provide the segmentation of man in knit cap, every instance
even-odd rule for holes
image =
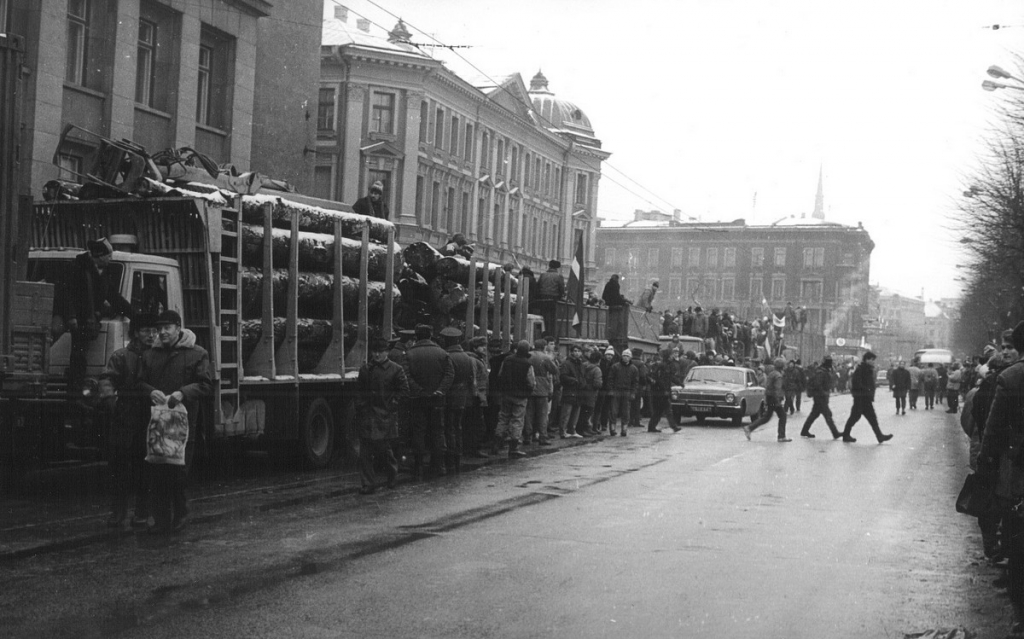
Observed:
[[[363,215],[380,218],[386,220],[390,220],[390,212],[388,206],[383,200],[384,186],[382,182],[378,180],[371,185],[367,196],[358,199],[353,205],[353,212]]]
[[[743,426],[743,431],[748,440],[751,438],[751,433],[769,421],[774,413],[778,418],[778,441],[782,443],[791,441],[786,435],[787,412],[784,405],[783,372],[787,362],[781,357],[774,360],[772,369],[767,376],[765,386],[765,397],[766,405],[765,412],[749,426]]]

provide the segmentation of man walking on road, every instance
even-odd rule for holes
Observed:
[[[400,403],[405,399],[409,389],[408,382],[403,368],[388,357],[389,343],[386,339],[376,338],[370,342],[370,360],[360,368],[357,381],[356,405],[360,419],[360,445],[359,458],[361,482],[360,494],[372,494],[378,487],[375,466],[382,459],[387,468],[387,488],[394,488],[397,479],[398,463],[390,446],[398,437],[398,411]]]
[[[892,439],[892,434],[883,434],[879,427],[873,404],[875,389],[875,375],[874,368],[876,361],[876,356],[873,352],[869,351],[863,355],[862,363],[858,365],[851,377],[851,393],[853,397],[853,404],[852,411],[846,423],[843,435],[843,442],[852,443],[857,440],[851,436],[852,428],[861,417],[865,417],[872,428],[879,444]]]
[[[783,378],[783,370],[785,366],[785,360],[780,357],[773,361],[773,370],[768,374],[765,385],[765,392],[766,408],[764,414],[751,424],[743,426],[743,432],[749,441],[752,432],[769,421],[774,413],[778,418],[778,442],[783,443],[793,441],[786,437],[787,414],[784,403]]]
[[[534,369],[530,360],[530,344],[525,339],[518,343],[514,354],[504,359],[498,376],[497,387],[500,394],[500,410],[495,435],[495,455],[498,441],[507,440],[509,444],[508,457],[512,459],[527,456],[519,448],[528,400],[532,393],[536,383]]]
[[[802,428],[800,435],[806,438],[815,438],[810,432],[810,428],[819,415],[824,417],[825,421],[831,432],[834,439],[838,439],[842,436],[835,425],[829,405],[830,396],[833,386],[833,359],[829,356],[825,356],[820,366],[813,370],[807,384],[807,392],[813,401],[812,410]]]
[[[904,360],[900,360],[896,369],[892,371],[890,378],[890,388],[894,395],[896,406],[896,414],[906,414],[907,400],[907,395],[911,387],[911,373],[906,369]]]

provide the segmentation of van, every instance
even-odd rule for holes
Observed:
[[[672,342],[674,337],[678,337],[680,346],[684,354],[688,351],[694,351],[698,356],[705,352],[705,343],[703,339],[699,337],[680,335],[676,336],[662,335],[659,339],[663,348],[667,348]]]
[[[926,364],[939,364],[948,365],[953,362],[953,356],[951,351],[947,349],[942,349],[933,348],[929,349],[924,349],[916,351],[913,358],[914,365]]]

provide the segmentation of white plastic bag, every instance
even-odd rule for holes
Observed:
[[[155,405],[151,407],[151,416],[147,431],[147,451],[146,462],[160,464],[185,465],[185,453],[189,429],[189,423],[187,411],[182,403],[178,403],[172,408],[165,404]]]

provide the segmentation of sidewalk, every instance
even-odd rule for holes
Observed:
[[[0,504],[0,564],[32,556],[82,547],[145,532],[128,529],[119,530],[108,528],[109,500],[103,489],[106,464],[98,463],[79,467],[48,471],[39,480],[39,486],[25,495],[4,499]],[[232,477],[223,481],[205,481],[189,489],[189,526],[194,527],[231,518],[359,493],[360,485],[359,472],[347,467],[316,474],[291,470],[278,472],[260,480]],[[599,442],[607,438],[606,434],[582,439],[553,439],[550,446],[527,445],[520,448],[530,457],[554,453],[563,449]],[[488,465],[510,462],[505,454],[490,458],[462,457],[463,472],[469,472]],[[406,472],[399,472],[398,485],[413,483],[412,477]],[[632,433],[640,434],[645,428],[631,428]]]

